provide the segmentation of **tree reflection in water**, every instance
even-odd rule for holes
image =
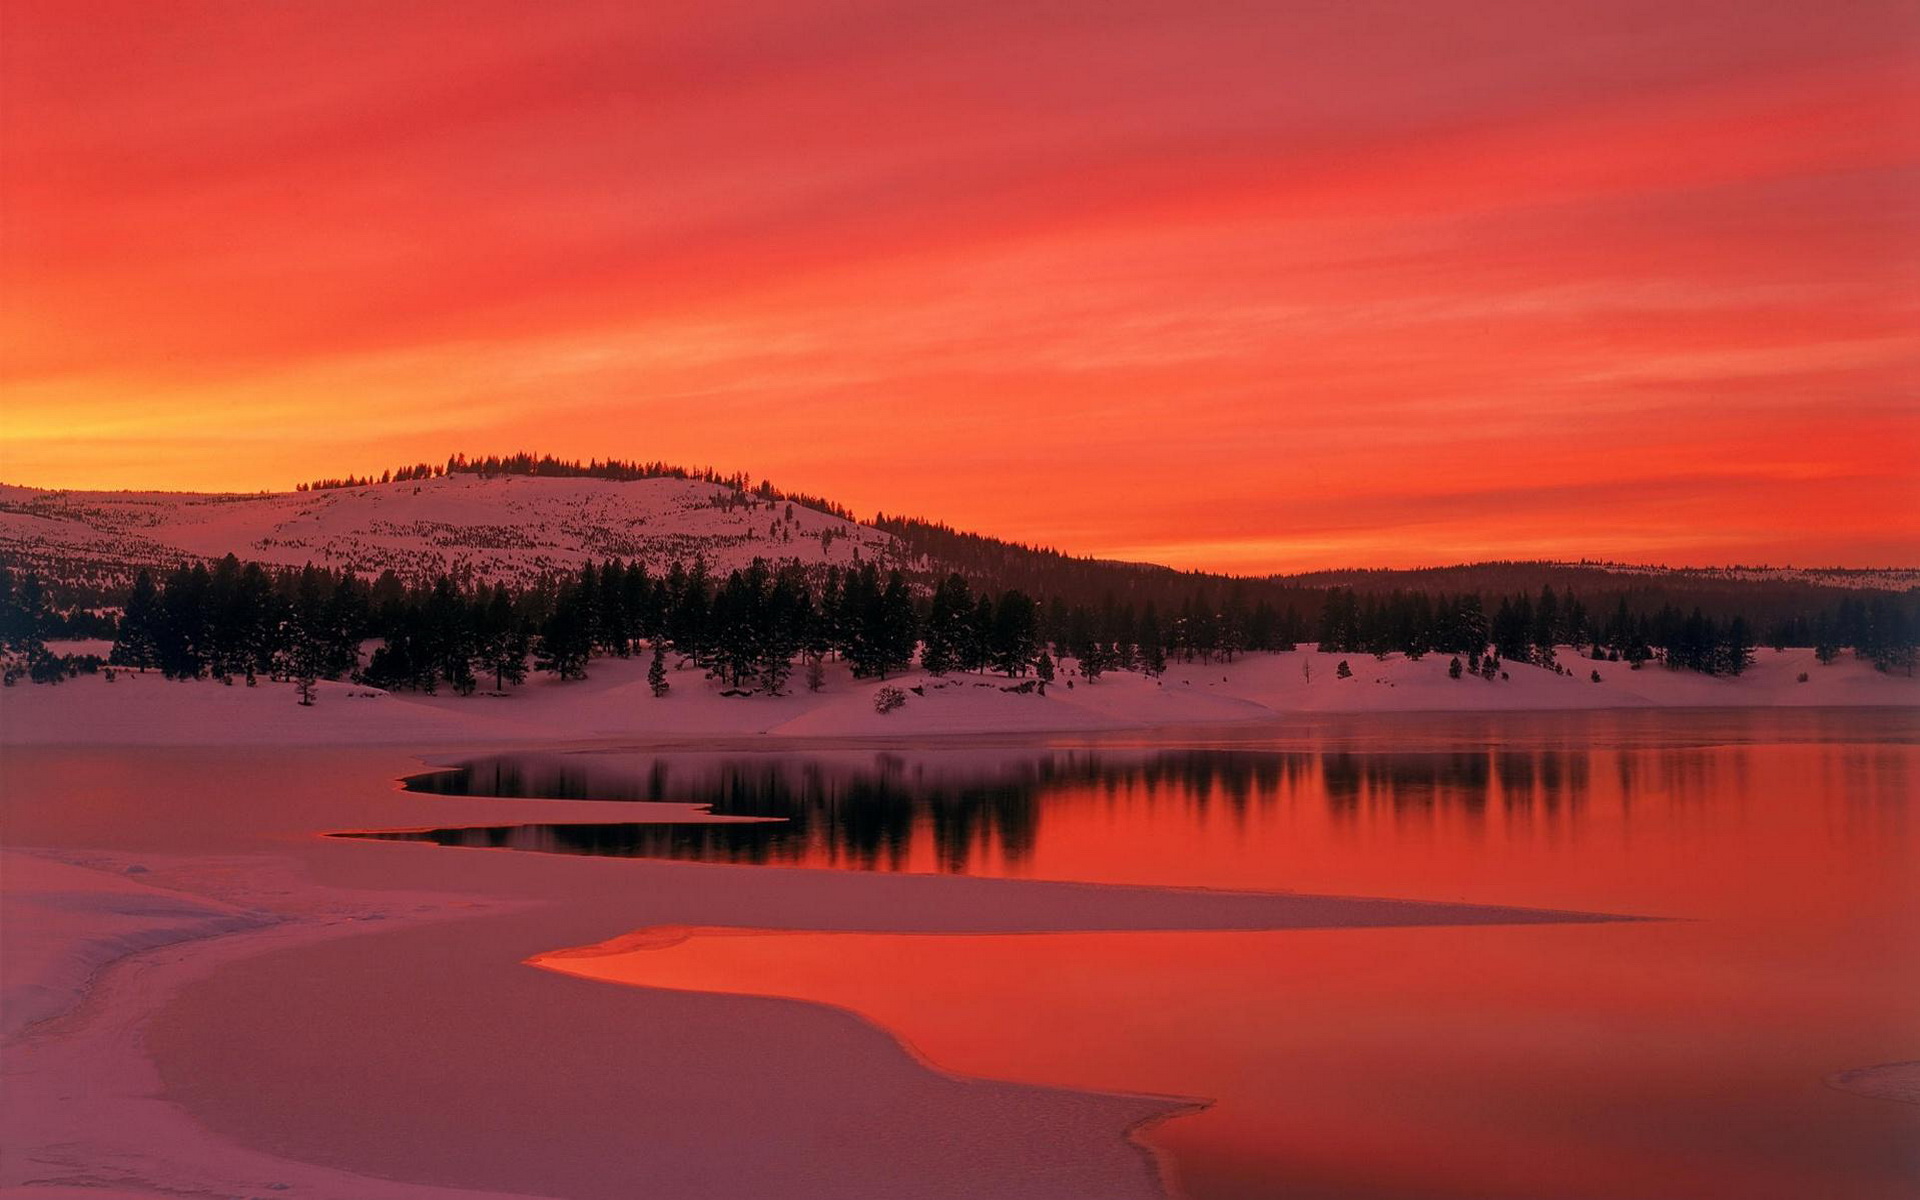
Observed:
[[[1312,798],[1336,821],[1368,812],[1427,816],[1449,810],[1476,819],[1492,804],[1524,816],[1573,817],[1585,801],[1592,754],[1568,749],[1491,749],[1436,752],[1275,751],[1212,749],[1023,752],[1018,754],[662,755],[505,755],[478,759],[403,779],[405,790],[441,795],[707,805],[715,815],[759,820],[716,823],[656,822],[546,823],[356,832],[340,836],[577,854],[894,871],[915,869],[964,874],[982,853],[1016,871],[1030,855],[1049,804],[1134,801],[1178,807],[1194,821],[1242,818],[1249,810]]]

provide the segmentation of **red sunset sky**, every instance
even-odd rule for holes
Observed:
[[[425,458],[524,449],[708,463],[843,500],[1083,552],[1244,571],[1539,556],[1864,565],[1920,562],[1920,19],[1910,1],[1392,2],[594,3],[0,0],[4,170],[0,172],[0,480],[46,486],[258,489]]]

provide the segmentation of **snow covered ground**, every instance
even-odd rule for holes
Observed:
[[[505,694],[426,695],[323,682],[315,706],[299,706],[290,685],[169,681],[150,673],[83,676],[53,687],[21,684],[0,692],[0,744],[466,744],[601,739],[924,737],[948,734],[1103,730],[1263,721],[1304,713],[1521,711],[1640,708],[1920,706],[1920,679],[1883,674],[1849,656],[1823,667],[1809,650],[1759,650],[1755,666],[1737,679],[1582,660],[1569,647],[1560,656],[1569,674],[1508,662],[1505,679],[1449,678],[1447,657],[1328,655],[1313,650],[1247,655],[1230,664],[1174,663],[1160,680],[1114,671],[1090,684],[1065,674],[1042,695],[1007,690],[1016,683],[999,676],[958,674],[936,679],[916,670],[886,681],[854,680],[841,664],[829,664],[825,688],[814,694],[796,681],[786,696],[729,697],[693,667],[672,671],[670,695],[656,699],[645,681],[647,657],[594,660],[587,680],[561,683],[543,675]],[[875,712],[874,695],[883,685],[904,689],[907,704],[888,715]],[[1353,675],[1337,676],[1344,659]]]
[[[646,561],[652,568],[702,555],[719,572],[759,559],[813,563],[891,562],[897,542],[886,533],[797,505],[751,501],[721,484],[666,478],[631,481],[462,474],[436,479],[294,493],[228,494],[48,491],[0,484],[0,554],[63,579],[92,578],[100,582],[127,577],[129,567],[173,567],[183,556],[218,557],[231,552],[243,559],[287,566],[314,565],[350,569],[369,577],[389,568],[408,578],[444,573],[485,582],[523,581],[611,557]]]

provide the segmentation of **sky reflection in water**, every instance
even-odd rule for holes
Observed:
[[[1905,712],[1617,715],[1374,722],[1370,733],[1211,744],[1126,744],[764,754],[580,754],[487,759],[414,779],[416,791],[711,803],[719,814],[785,817],[779,824],[650,826],[626,803],[617,822],[398,835],[461,844],[811,866],[1396,896],[1666,915],[1680,920],[1603,926],[1056,935],[1012,937],[781,933],[692,938],[668,948],[569,961],[567,969],[626,984],[788,996],[840,1005],[869,1015],[949,1070],[1053,1084],[1216,1098],[1215,1106],[1150,1131],[1186,1191],[1197,1198],[1611,1197],[1888,1198],[1920,1195],[1920,1107],[1840,1092],[1825,1081],[1846,1068],[1920,1057],[1920,827],[1915,820],[1920,718]]]

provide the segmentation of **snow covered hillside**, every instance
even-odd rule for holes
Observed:
[[[890,534],[798,505],[761,499],[721,484],[673,478],[619,480],[457,474],[431,479],[292,493],[230,494],[51,491],[0,484],[0,556],[50,577],[79,585],[120,586],[140,567],[173,567],[184,557],[236,556],[269,564],[344,567],[369,577],[389,568],[409,579],[447,573],[472,581],[519,582],[611,557],[645,561],[651,568],[701,555],[719,572],[761,558],[807,564],[897,563],[904,553]]]

